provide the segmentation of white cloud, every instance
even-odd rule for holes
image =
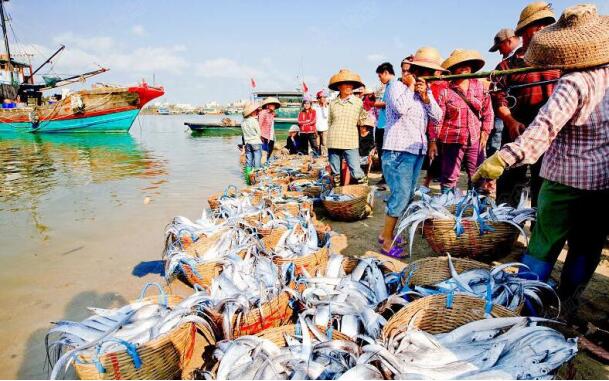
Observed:
[[[76,35],[71,32],[67,32],[53,38],[53,41],[58,44],[65,44],[67,47],[98,51],[105,51],[117,48],[115,42],[111,37],[103,36],[97,36],[85,37]]]
[[[385,55],[373,53],[375,54],[370,54],[366,57],[368,61],[375,63],[380,63],[386,60],[386,59]]]
[[[196,66],[196,74],[205,78],[229,78],[244,79],[252,77],[257,78],[265,77],[264,72],[249,66],[240,64],[234,60],[227,58],[216,58],[214,59],[206,60]]]
[[[139,25],[136,25],[132,26],[131,31],[134,35],[139,36],[144,36],[146,33],[145,28],[141,25],[137,24]]]

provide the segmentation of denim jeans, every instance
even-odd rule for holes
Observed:
[[[499,118],[495,116],[494,123],[494,127],[491,132],[487,142],[486,149],[486,154],[488,158],[501,148],[502,135],[504,127],[503,121]]]
[[[245,147],[246,163],[246,167],[257,168],[261,168],[262,144],[246,144]]]
[[[382,155],[383,167],[383,173],[390,190],[390,195],[387,201],[386,214],[391,217],[401,217],[413,197],[416,186],[425,155],[418,155],[405,152],[393,151],[384,150]]]
[[[345,159],[346,162],[350,170],[351,175],[354,179],[358,180],[362,179],[365,175],[360,166],[360,158],[358,149],[328,149],[328,157],[332,172],[333,176],[339,176],[341,172],[341,159]]]

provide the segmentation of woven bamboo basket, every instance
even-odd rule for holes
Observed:
[[[194,242],[187,247],[186,253],[194,257],[197,257],[203,254],[220,239],[224,231],[220,231],[208,236],[202,236]]]
[[[447,306],[447,295],[435,295],[426,297],[413,301],[401,309],[393,316],[389,319],[382,332],[381,336],[386,340],[390,337],[403,331],[408,329],[409,323],[414,325],[414,327],[432,334],[444,333],[449,332],[467,323],[485,318],[486,301],[472,296],[460,294],[454,294],[451,307]],[[514,317],[518,315],[504,307],[493,304],[490,315],[494,317]],[[416,319],[412,319],[416,314]]]
[[[371,190],[369,186],[363,185],[346,185],[348,186],[338,187],[333,189],[334,193],[353,196],[353,200],[343,201],[321,200],[329,216],[334,219],[344,221],[353,221],[363,219],[370,215],[372,209],[371,200],[369,200]]]
[[[322,187],[322,185],[312,185],[303,188],[301,192],[310,197],[315,198],[319,197],[323,191],[327,190]],[[301,179],[292,181],[289,186],[289,190],[297,190],[299,186],[300,186],[309,182],[313,179],[308,179],[304,178],[306,179]]]
[[[234,186],[230,186],[226,188],[226,190],[221,192],[217,192],[213,194],[208,197],[208,203],[210,207],[211,210],[214,211],[218,209],[220,205],[220,199],[223,197],[236,197],[238,192],[237,190]]]
[[[283,218],[287,214],[293,217],[299,215],[302,210],[308,209],[310,214],[314,216],[314,208],[312,200],[302,200],[298,201],[289,199],[287,200],[268,200],[267,205],[278,218]]]
[[[404,276],[403,283],[408,281],[408,287],[421,286],[430,286],[451,278],[448,262],[448,257],[432,257],[420,259],[411,263],[404,269]],[[475,269],[483,269],[490,270],[491,266],[482,262],[463,258],[452,258],[453,265],[458,273]],[[515,314],[520,314],[524,306],[522,301],[514,310]]]
[[[203,327],[198,327],[193,322],[174,329],[160,337],[137,347],[136,351],[141,363],[138,369],[134,366],[134,358],[125,350],[103,354],[96,359],[102,368],[94,363],[94,356],[89,354],[78,355],[74,365],[77,376],[81,379],[89,380],[100,379],[106,380],[121,379],[147,379],[158,380],[179,378],[183,369],[193,357],[200,357],[202,351],[209,346],[214,346],[216,342],[214,333]],[[169,306],[175,305],[181,301],[181,297],[173,295],[168,295],[166,301]],[[197,330],[202,338],[203,342],[195,348],[195,341],[197,337]],[[143,299],[160,303],[160,296]]]
[[[210,286],[213,279],[217,277],[223,270],[223,266],[224,262],[221,260],[215,260],[199,263],[196,265],[196,273],[188,264],[181,264],[181,273],[178,277],[178,279],[188,286],[193,288],[197,285],[207,289]]]
[[[327,247],[324,247],[308,255],[295,258],[289,258],[273,257],[273,261],[280,269],[285,264],[293,264],[295,275],[301,275],[304,269],[310,274],[315,274],[317,271],[326,267],[329,253]]]
[[[510,252],[519,234],[519,230],[509,224],[501,222],[490,222],[487,224],[496,230],[480,235],[478,222],[466,219],[462,220],[462,225],[465,231],[458,238],[454,229],[456,222],[452,219],[430,219],[425,222],[423,226],[423,235],[434,252],[440,254],[449,253],[454,256],[465,257],[477,257],[498,258]]]
[[[290,305],[290,294],[283,290],[279,295],[267,302],[262,304],[259,308],[253,308],[244,314],[236,314],[233,319],[232,324],[232,338],[248,335],[253,335],[270,328],[283,326],[291,322],[293,317],[293,311]],[[217,326],[222,326],[223,315],[217,315],[215,318]]]
[[[283,234],[287,231],[287,227],[283,226],[280,226],[274,229],[266,235],[261,238],[262,243],[267,250],[275,250],[278,243]]]

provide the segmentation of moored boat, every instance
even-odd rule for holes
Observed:
[[[253,94],[257,101],[262,101],[262,99],[269,97],[277,97],[281,104],[281,107],[276,111],[275,124],[275,130],[287,130],[292,124],[298,124],[298,115],[300,111],[303,98],[303,93],[300,91],[258,91],[253,93]]]

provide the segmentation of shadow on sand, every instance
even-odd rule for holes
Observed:
[[[47,329],[38,329],[31,334],[26,344],[26,348],[24,354],[24,360],[21,365],[16,376],[19,379],[48,379],[50,371],[48,364],[46,362],[46,352],[44,344]],[[63,317],[47,316],[49,322],[63,319],[68,320],[80,321],[89,316],[86,307],[93,306],[103,308],[108,308],[115,307],[128,303],[123,297],[114,293],[99,293],[95,291],[86,291],[76,295],[66,306]],[[65,378],[75,379],[76,375],[70,370]],[[48,327],[51,328],[50,322]]]

